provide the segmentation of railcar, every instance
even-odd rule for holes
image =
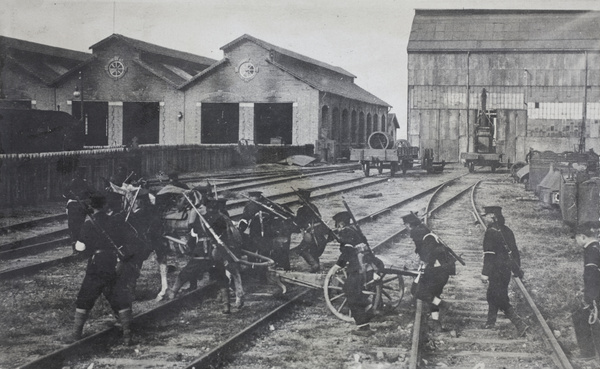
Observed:
[[[43,110],[0,108],[0,154],[32,153],[41,152],[52,152],[78,150],[83,149],[84,126],[70,114],[64,112]]]

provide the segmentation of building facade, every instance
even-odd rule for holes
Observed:
[[[72,51],[0,36],[0,47],[3,51],[0,92],[3,105],[20,104],[26,107],[70,112],[85,125],[85,146],[119,146],[133,143],[170,145],[185,144],[234,144],[243,141],[260,144],[315,145],[317,153],[327,160],[342,156],[350,148],[364,145],[370,133],[376,130],[384,130],[395,133],[396,120],[389,120],[390,105],[353,83],[355,76],[345,70],[273,45],[248,35],[244,35],[222,47],[224,59],[215,60],[159,46],[119,35],[114,34],[90,47],[91,54]]]
[[[600,145],[600,12],[586,11],[478,10],[416,10],[408,46],[408,99],[407,136],[412,145],[433,149],[435,157],[449,161],[458,161],[461,152],[473,151],[473,138],[478,115],[486,113],[494,123],[496,153],[502,153],[512,162],[523,160],[530,148],[541,151],[576,151],[593,149],[598,153]]]

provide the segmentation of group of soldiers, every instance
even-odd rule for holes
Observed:
[[[239,223],[232,221],[227,210],[226,199],[215,196],[209,185],[190,188],[178,180],[177,174],[171,174],[169,184],[173,188],[180,188],[170,196],[155,196],[142,186],[134,187],[133,195],[125,196],[118,191],[128,183],[112,183],[102,191],[96,191],[87,183],[83,172],[78,172],[65,192],[70,233],[73,240],[74,252],[86,256],[88,260],[85,276],[75,302],[76,309],[73,329],[66,341],[80,340],[88,314],[101,294],[106,297],[122,328],[124,344],[131,345],[132,304],[135,298],[135,286],[144,261],[154,252],[166,284],[166,258],[172,250],[167,241],[162,216],[165,209],[174,206],[186,212],[187,235],[181,242],[189,260],[179,273],[173,286],[160,293],[158,298],[174,299],[187,282],[193,290],[207,272],[218,287],[224,313],[230,313],[229,279],[226,272],[236,274],[237,261],[242,257],[238,252],[240,248],[267,257],[277,269],[290,270],[290,246],[292,233],[302,233],[302,239],[297,249],[299,255],[306,261],[311,272],[321,271],[319,259],[331,237],[331,231],[322,220],[318,209],[310,200],[311,191],[304,189],[295,190],[301,204],[295,214],[289,207],[271,201],[258,191],[251,192]],[[234,277],[236,292],[236,307],[241,308],[244,302],[240,298],[241,282]],[[266,272],[267,268],[256,268]]]
[[[484,256],[481,276],[482,282],[488,285],[486,296],[488,307],[487,321],[482,328],[491,329],[495,327],[498,311],[502,311],[505,315],[516,327],[518,336],[523,336],[529,327],[515,312],[509,300],[508,288],[512,274],[522,279],[523,273],[521,268],[520,257],[514,234],[510,228],[505,225],[505,219],[499,206],[486,206],[482,215],[487,227],[483,241],[483,252]],[[441,297],[443,290],[451,275],[455,275],[455,263],[458,259],[438,236],[425,225],[416,214],[411,213],[403,217],[404,222],[410,230],[410,235],[415,245],[415,252],[421,260],[419,275],[415,280],[412,291],[414,296],[426,303],[431,320],[431,328],[435,331],[442,331],[447,328],[440,322],[440,311],[448,308],[448,304]]]

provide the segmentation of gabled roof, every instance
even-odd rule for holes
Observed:
[[[215,63],[198,74],[196,75],[188,81],[179,86],[180,89],[183,89],[187,87],[196,81],[206,76],[214,71],[220,66],[230,61],[226,58],[224,58],[219,61]]]
[[[276,52],[301,61],[312,64],[343,75],[353,78],[357,77],[345,70],[339,67],[333,66],[328,64],[311,58],[291,51],[266,42],[247,34],[245,34],[225,45],[220,49],[225,52],[240,42],[244,40],[248,40],[262,47],[267,50],[271,51],[272,50]]]
[[[389,104],[373,95],[360,87],[351,81],[337,78],[332,78],[331,74],[323,73],[312,73],[307,74],[300,70],[296,70],[298,66],[293,64],[285,65],[280,64],[273,61],[267,60],[270,63],[300,80],[306,83],[310,86],[320,91],[338,95],[347,98],[372,104],[390,107]]]
[[[2,36],[0,36],[0,57],[4,57],[6,61],[16,65],[37,78],[47,85],[51,84],[71,69],[93,58],[92,54],[75,51],[31,42]]]
[[[547,50],[561,51],[576,50],[600,50],[600,11],[562,10],[421,10],[417,9],[415,13],[407,50],[411,52],[498,50],[524,51]]]
[[[118,40],[122,41],[130,45],[136,49],[145,52],[187,61],[208,66],[216,62],[217,60],[189,53],[167,48],[131,38],[118,34],[112,34],[112,35],[91,46],[90,49],[94,49],[111,41]]]

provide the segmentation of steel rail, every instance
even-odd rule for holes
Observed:
[[[421,325],[423,317],[423,304],[421,300],[417,299],[413,332],[412,336],[411,349],[409,363],[409,369],[417,369],[419,357],[420,352],[419,347],[421,331]],[[475,187],[477,183],[471,185],[435,208],[431,210],[429,210],[435,196],[450,182],[447,182],[437,188],[430,198],[425,210],[424,223],[427,224],[430,216],[441,208],[451,203],[470,189]]]
[[[513,279],[528,303],[543,330],[545,336],[545,340],[549,345],[552,352],[558,360],[558,363],[562,369],[573,369],[571,364],[554,335],[540,311],[524,285],[520,277],[513,276]],[[471,196],[471,203],[475,216],[484,229],[484,233],[487,228],[477,209],[474,198],[475,187],[480,184],[481,180],[480,180],[473,189]]]

